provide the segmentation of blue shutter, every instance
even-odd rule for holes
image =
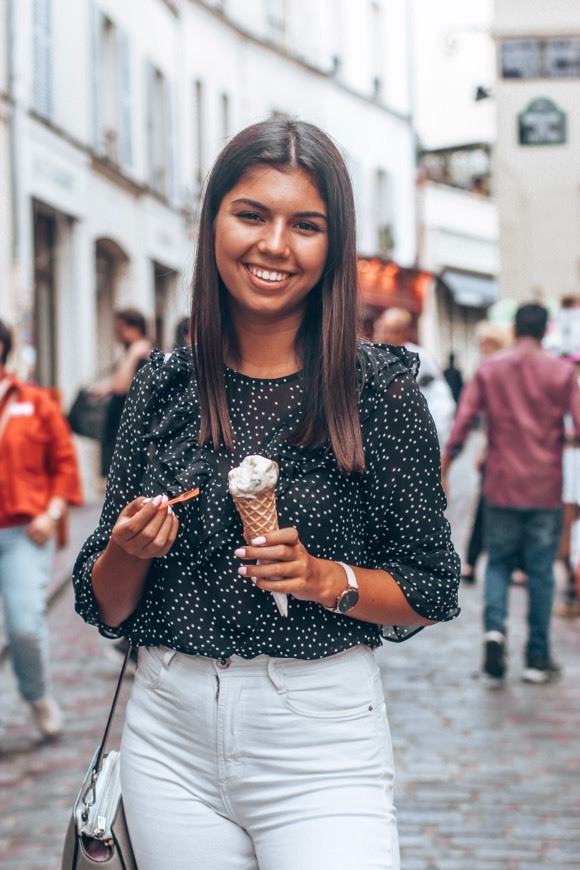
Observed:
[[[107,144],[104,125],[103,108],[103,65],[104,61],[103,50],[104,16],[97,3],[93,1],[92,8],[92,45],[93,61],[92,65],[93,83],[93,143],[96,153],[101,156],[107,156]]]
[[[36,111],[47,118],[51,118],[53,106],[52,57],[52,5],[51,0],[34,0],[33,5],[33,104]]]
[[[155,151],[154,148],[154,136],[155,132],[154,123],[154,97],[155,75],[155,68],[149,59],[145,61],[146,105],[146,126],[147,148],[147,174],[149,183],[153,189],[156,189],[156,184],[154,160]]]
[[[132,112],[131,71],[131,62],[129,36],[126,31],[118,29],[118,62],[120,90],[119,123],[119,135],[120,139],[119,158],[120,165],[124,168],[130,167],[133,161]]]
[[[175,119],[176,114],[174,105],[175,97],[175,88],[170,82],[166,80],[165,85],[165,100],[167,132],[167,143],[166,166],[167,187],[166,192],[167,197],[170,202],[175,203],[177,198],[176,152]]]

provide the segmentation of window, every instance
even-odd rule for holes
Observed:
[[[382,95],[383,85],[382,75],[385,47],[384,43],[383,10],[381,3],[376,0],[371,0],[369,22],[370,20],[370,54],[372,67],[371,71],[372,75],[372,92],[375,99],[380,100]]]
[[[52,113],[52,90],[53,86],[52,77],[52,15],[51,0],[34,0],[33,5],[33,105],[36,112],[49,119]]]
[[[538,78],[580,78],[580,38],[554,38],[543,40],[532,39],[503,41],[500,46],[500,56],[501,74],[503,78],[517,78],[521,79]]]
[[[269,37],[275,42],[283,42],[286,35],[286,0],[266,0],[266,12],[267,32]]]
[[[580,77],[580,39],[552,39],[545,42],[544,49],[544,73],[547,78],[551,78]]]
[[[230,134],[230,105],[228,93],[222,93],[221,97],[222,131],[223,139],[227,140]]]
[[[35,378],[41,386],[53,386],[57,384],[57,363],[56,359],[57,337],[56,317],[57,303],[57,255],[58,235],[56,215],[40,210],[35,203],[33,209],[34,280],[34,345],[37,351]]]
[[[94,111],[95,147],[98,155],[119,166],[126,168],[132,164],[131,78],[129,38],[111,19],[104,15],[95,6],[94,37]]]
[[[194,138],[195,160],[195,185],[197,190],[201,190],[204,179],[204,152],[205,148],[204,135],[204,92],[203,83],[198,79],[194,85]]]
[[[386,171],[382,169],[376,170],[375,189],[375,216],[377,236],[377,247],[378,253],[387,257],[391,257],[393,252],[394,242],[392,220],[392,198],[391,181]]]
[[[169,199],[174,198],[175,188],[173,98],[171,86],[163,73],[153,65],[148,64],[148,104],[147,108],[148,118],[149,158],[150,183],[153,190],[160,195]]]

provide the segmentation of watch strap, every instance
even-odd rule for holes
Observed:
[[[326,607],[324,608],[334,613],[341,613],[337,606],[338,602],[344,593],[345,592],[351,589],[358,590],[358,582],[354,571],[351,566],[336,559],[336,564],[340,565],[346,575],[347,583],[347,589],[340,593],[337,599],[337,603],[332,607]]]

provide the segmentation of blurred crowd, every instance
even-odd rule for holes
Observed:
[[[466,374],[452,352],[444,369],[428,350],[411,339],[418,333],[408,310],[389,308],[375,320],[371,337],[374,342],[405,346],[420,357],[418,382],[432,414],[441,447],[443,483],[451,505],[455,495],[449,484],[449,469],[469,438],[476,445],[472,452],[477,486],[472,489],[464,546],[460,546],[463,584],[484,584],[482,677],[489,686],[502,686],[508,667],[507,625],[510,587],[519,583],[529,594],[529,623],[522,678],[530,683],[549,683],[560,678],[563,670],[551,653],[552,619],[580,619],[580,300],[565,298],[556,318],[534,302],[518,308],[513,324],[481,320],[474,332],[479,361],[475,371]],[[38,730],[50,740],[61,734],[65,722],[51,688],[45,608],[45,597],[56,548],[65,542],[69,508],[82,503],[81,481],[71,429],[66,414],[50,391],[17,379],[8,363],[13,338],[9,325],[0,322],[0,590],[11,659],[21,695],[29,704]],[[102,477],[108,473],[122,410],[133,377],[152,351],[145,315],[133,307],[114,312],[114,338],[119,351],[116,365],[107,377],[87,388],[93,402],[101,406],[102,422],[90,434],[100,441]],[[187,317],[176,328],[174,347],[189,343]],[[560,562],[566,582],[558,588],[554,575],[554,563]]]

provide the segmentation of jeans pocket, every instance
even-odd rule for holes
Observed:
[[[165,668],[163,663],[162,650],[158,647],[152,647],[144,646],[139,648],[138,653],[138,663],[135,678],[141,685],[150,690],[156,690],[160,686]]]
[[[344,657],[331,662],[312,662],[312,668],[307,668],[287,671],[283,676],[284,690],[281,694],[285,705],[291,712],[307,718],[344,721],[368,716],[374,707],[375,690],[372,676],[362,655]]]

